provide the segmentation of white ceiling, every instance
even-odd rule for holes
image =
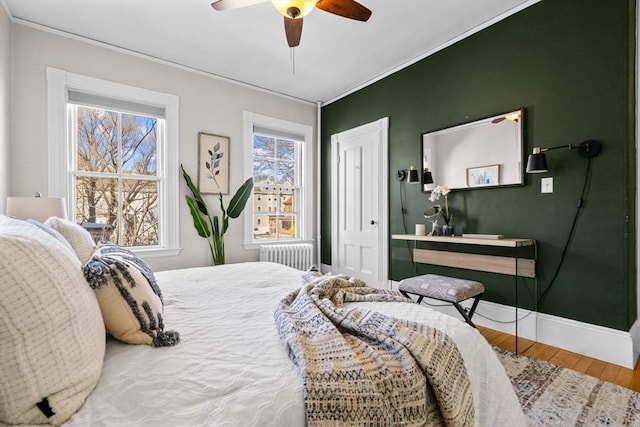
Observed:
[[[371,18],[365,23],[343,18],[315,9],[305,18],[300,46],[294,49],[294,60],[285,39],[283,19],[267,0],[260,4],[221,12],[211,9],[211,0],[2,0],[14,22],[41,26],[71,34],[275,92],[311,102],[325,102],[334,100],[432,53],[442,47],[535,3],[540,0],[359,0],[362,4],[373,11]]]

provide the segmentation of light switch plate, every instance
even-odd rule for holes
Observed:
[[[553,179],[552,177],[549,177],[545,178],[541,178],[541,193],[553,193]]]

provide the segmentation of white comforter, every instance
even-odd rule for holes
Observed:
[[[301,286],[300,271],[269,263],[245,263],[160,272],[156,274],[165,302],[165,329],[179,331],[182,341],[175,347],[157,348],[127,345],[114,340],[108,340],[102,375],[97,387],[80,410],[66,425],[71,426],[279,426],[305,426],[303,389],[299,372],[289,359],[278,337],[273,318],[273,310],[276,303],[292,290]],[[524,417],[512,387],[500,363],[489,345],[477,331],[457,319],[413,303],[358,303],[360,307],[370,308],[391,315],[425,322],[448,333],[456,342],[464,358],[472,385],[476,413],[480,426],[525,426]]]

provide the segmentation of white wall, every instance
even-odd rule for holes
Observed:
[[[46,67],[51,66],[71,72],[176,95],[180,97],[180,160],[192,177],[196,176],[198,131],[231,137],[230,164],[230,186],[232,195],[250,173],[245,174],[242,161],[242,112],[246,110],[316,127],[316,106],[193,72],[146,58],[22,25],[14,24],[12,31],[12,87],[14,95],[11,104],[12,133],[11,160],[14,167],[11,173],[11,191],[13,195],[30,195],[38,191],[47,192],[47,162]],[[186,188],[181,178],[180,207],[180,244],[182,251],[178,257],[146,259],[154,270],[207,265],[211,262],[207,242],[196,234],[184,197]],[[243,219],[232,220],[225,237],[227,262],[253,261],[258,259],[258,251],[244,251],[242,247]],[[211,209],[218,212],[217,198],[210,194],[206,199]]]
[[[11,24],[3,7],[0,4],[0,212],[4,212],[6,199],[10,194],[10,175],[11,171],[10,162],[10,108],[11,54]]]

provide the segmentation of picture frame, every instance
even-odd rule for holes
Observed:
[[[467,187],[472,188],[477,187],[496,186],[500,184],[500,164],[494,164],[490,165],[466,168],[467,176]]]
[[[229,157],[230,137],[221,136],[202,132],[198,132],[198,190],[204,194],[229,194]]]

